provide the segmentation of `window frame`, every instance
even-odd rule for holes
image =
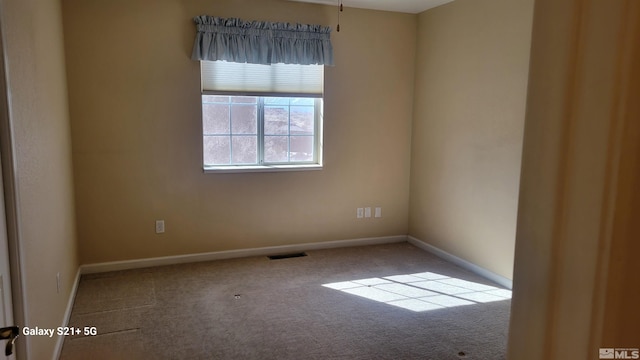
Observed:
[[[200,101],[201,109],[201,135],[202,155],[201,162],[204,173],[226,173],[259,172],[298,171],[317,170],[322,170],[323,166],[323,123],[322,125],[324,102],[323,96],[304,94],[262,93],[240,92],[216,91],[207,90],[201,92],[201,97]],[[233,96],[256,97],[257,115],[257,164],[230,164],[210,165],[204,164],[204,124],[203,107],[205,95],[222,96]],[[264,118],[264,99],[268,97],[293,98],[310,98],[314,99],[314,128],[313,143],[314,159],[310,161],[282,162],[265,162],[264,159],[265,147],[264,149],[265,136],[270,136],[264,132],[265,119]],[[288,138],[288,157],[291,158],[290,147],[290,140],[291,136],[290,132],[286,135]],[[229,135],[231,142],[233,134],[231,132]]]

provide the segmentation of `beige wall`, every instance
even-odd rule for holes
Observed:
[[[21,244],[24,294],[26,298],[26,323],[17,325],[46,328],[54,328],[62,324],[64,314],[78,266],[76,248],[70,136],[66,86],[61,11],[60,2],[55,0],[2,1],[2,16],[10,96],[11,118],[14,139],[20,239]],[[29,342],[29,356],[33,359],[46,359],[51,357],[57,339],[45,337],[20,338],[18,342]],[[56,289],[56,275],[59,271],[61,276],[61,287],[59,294]]]
[[[227,17],[335,25],[338,16],[335,7],[262,0],[232,1],[116,0],[105,1],[63,0],[63,9],[72,130],[80,261],[86,263],[367,237],[407,234],[410,146],[416,16],[350,9],[343,13],[341,33],[332,32],[336,65],[325,70],[324,169],[320,171],[271,173],[204,174],[202,170],[201,118],[199,87],[199,64],[189,59],[195,33],[192,17],[203,14]],[[382,206],[382,219],[356,220],[356,207]],[[166,220],[166,234],[154,234],[154,220]]]
[[[526,93],[533,0],[458,0],[419,15],[412,148],[409,234],[419,239],[507,278],[512,277],[516,216]]]

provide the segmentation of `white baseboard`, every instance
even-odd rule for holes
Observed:
[[[357,246],[362,246],[401,242],[407,241],[417,247],[479,275],[508,289],[512,289],[512,280],[497,274],[470,262],[449,253],[414,237],[405,235],[398,235],[394,236],[378,237],[310,243],[233,250],[183,255],[160,257],[100,263],[81,265],[77,276],[65,319],[68,321],[73,300],[79,279],[79,275],[160,266],[177,264],[237,258],[255,256],[264,256],[290,252],[295,252],[326,249]]]
[[[411,236],[407,236],[407,241],[415,246],[431,253],[445,260],[455,264],[478,275],[496,283],[508,289],[512,289],[512,280],[492,272],[475,264],[444,251],[423,241]]]
[[[119,261],[82,265],[80,269],[81,274],[86,274],[142,268],[187,263],[217,260],[236,258],[255,256],[264,256],[290,252],[296,252],[325,249],[347,247],[373,245],[408,241],[406,235],[365,238],[300,244],[233,250],[183,255],[151,258],[133,260]]]
[[[81,274],[81,270],[82,269],[78,268],[72,287],[67,304],[67,305],[61,326],[64,327],[68,326],[74,303],[79,284]],[[63,344],[66,336],[58,336],[55,347],[53,355],[53,360],[57,360],[60,356],[62,351]]]

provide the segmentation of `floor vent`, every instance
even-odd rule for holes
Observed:
[[[307,254],[303,252],[298,253],[284,254],[268,256],[269,259],[272,260],[286,259],[289,258],[303,257],[307,256]]]

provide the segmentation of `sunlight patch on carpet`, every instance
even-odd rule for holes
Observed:
[[[348,281],[324,284],[322,286],[332,289],[417,312],[484,303],[507,300],[511,299],[511,291],[509,290],[429,272],[374,278],[360,279]]]

